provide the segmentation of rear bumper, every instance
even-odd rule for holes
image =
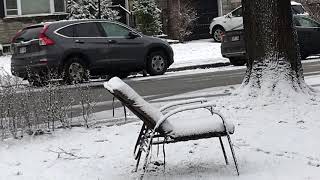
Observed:
[[[55,58],[50,58],[47,56],[24,57],[15,57],[13,56],[11,60],[11,71],[13,75],[21,78],[25,79],[33,75],[34,74],[39,74],[46,75],[50,73],[53,76],[58,76],[59,68],[59,60]]]
[[[226,58],[241,58],[242,59],[246,57],[246,52],[244,51],[239,51],[241,52],[236,52],[226,53],[222,53],[222,56]]]

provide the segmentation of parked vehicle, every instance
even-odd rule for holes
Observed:
[[[320,23],[314,20],[307,16],[296,15],[293,18],[298,35],[298,41],[300,48],[301,59],[305,59],[311,55],[320,54]],[[226,32],[223,37],[223,41],[221,44],[221,52],[223,57],[229,58],[231,64],[238,66],[244,65],[246,62],[246,56],[245,39],[244,35],[243,26],[239,26],[234,30]]]
[[[144,70],[151,75],[162,75],[173,62],[173,50],[167,42],[158,38],[151,37],[144,35],[121,23],[103,20],[73,20],[71,21],[60,21],[34,25],[27,27],[22,30],[13,38],[12,45],[13,52],[11,64],[13,75],[29,80],[30,83],[37,84],[45,83],[49,78],[62,78],[68,83],[76,83],[85,81],[89,78],[89,74],[94,76],[111,75],[115,75],[121,77],[126,77],[132,72],[138,72]]]
[[[214,40],[214,41],[219,42],[221,42],[222,34],[223,36],[224,32],[229,31],[234,28],[238,26],[243,24],[242,10],[242,6],[240,6],[229,13],[223,16],[217,17],[218,18],[213,18],[209,28],[209,32]],[[298,2],[291,1],[292,12],[293,14],[297,14],[308,15],[308,14],[304,8],[301,3],[296,3]]]

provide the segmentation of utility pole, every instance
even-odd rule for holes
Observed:
[[[101,19],[101,0],[98,0],[98,19]]]

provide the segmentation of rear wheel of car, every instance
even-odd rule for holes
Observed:
[[[212,32],[212,36],[214,40],[214,41],[219,42],[223,41],[222,40],[222,35],[224,34],[225,30],[221,27],[218,26],[218,27],[213,28]]]
[[[230,62],[230,64],[231,64],[235,66],[242,66],[246,64],[246,60],[245,59],[237,58],[229,58]]]
[[[81,83],[85,81],[89,80],[89,71],[86,64],[81,58],[77,57],[72,57],[65,63],[64,70],[64,81],[68,84],[76,84]]]
[[[167,63],[168,62],[167,57],[164,53],[163,51],[157,51],[150,53],[150,55],[148,56],[147,65],[147,72],[152,76],[157,75],[161,75],[165,73],[167,69],[168,68]]]

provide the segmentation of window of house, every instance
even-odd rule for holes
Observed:
[[[6,11],[6,16],[28,15],[37,14],[52,14],[58,12],[65,12],[65,0],[4,0],[5,7]]]

